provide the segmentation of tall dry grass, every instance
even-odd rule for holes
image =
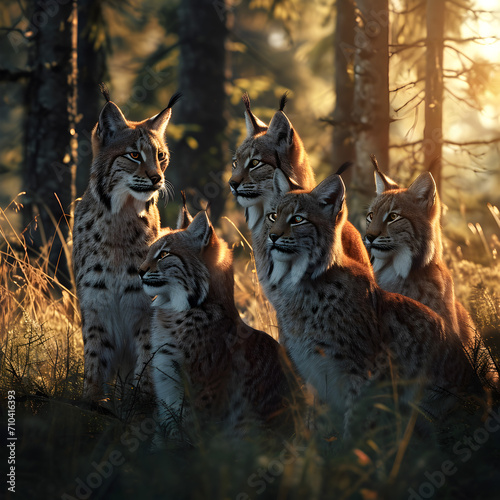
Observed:
[[[500,489],[495,480],[500,462],[500,433],[490,433],[487,441],[473,451],[465,466],[453,450],[484,425],[486,416],[475,413],[465,404],[451,416],[448,422],[424,437],[414,430],[416,413],[402,413],[397,395],[397,381],[370,388],[356,411],[355,432],[351,441],[343,444],[330,429],[340,428],[341,417],[320,411],[315,414],[311,434],[275,440],[266,435],[234,441],[211,429],[181,446],[169,446],[163,453],[151,454],[142,422],[131,425],[113,416],[79,404],[83,379],[83,353],[78,306],[74,289],[61,284],[49,262],[50,240],[41,250],[29,249],[27,231],[16,231],[12,219],[22,207],[17,197],[8,207],[0,210],[0,308],[0,395],[14,388],[17,397],[18,459],[19,498],[61,498],[64,493],[78,499],[78,484],[91,484],[87,479],[97,470],[95,464],[105,463],[113,452],[120,452],[125,460],[97,487],[90,487],[92,498],[128,500],[133,498],[294,499],[353,498],[366,500],[409,498],[409,487],[418,492],[421,485],[429,480],[425,474],[440,470],[445,460],[452,460],[458,470],[439,487],[432,486],[439,498],[472,498],[482,483],[482,498],[495,498]],[[459,295],[472,309],[476,323],[493,338],[500,335],[498,319],[500,284],[500,267],[494,258],[487,267],[458,258],[455,252],[452,264]],[[235,249],[235,292],[237,304],[246,322],[275,336],[277,332],[275,317],[258,284],[251,244],[230,220],[220,221],[220,230],[225,236],[231,231]],[[70,257],[71,241],[63,241],[63,249]],[[374,426],[366,429],[367,414]],[[498,411],[498,400],[492,410]]]

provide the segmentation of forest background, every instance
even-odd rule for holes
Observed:
[[[71,436],[88,432],[89,443],[54,443],[38,453],[48,461],[62,448],[84,447],[83,460],[72,455],[60,483],[61,469],[39,470],[54,492],[67,491],[96,449],[91,447],[110,422],[92,412],[83,416],[56,405],[78,400],[82,367],[80,321],[70,263],[72,212],[87,185],[91,160],[90,136],[104,102],[98,84],[106,82],[112,98],[131,120],[141,120],[162,111],[175,91],[183,92],[166,134],[172,158],[165,176],[175,187],[175,196],[168,204],[160,203],[163,225],[174,225],[183,189],[193,212],[209,205],[218,230],[235,248],[236,299],[245,321],[276,336],[275,319],[256,282],[243,212],[234,202],[228,188],[232,153],[246,136],[240,95],[249,92],[254,113],[265,122],[271,119],[285,90],[290,92],[286,112],[303,141],[319,182],[346,161],[354,162],[345,175],[350,218],[363,234],[366,208],[375,193],[370,153],[376,155],[382,170],[406,187],[423,170],[432,170],[445,206],[443,224],[447,261],[454,274],[458,297],[467,306],[495,354],[499,343],[500,146],[500,0],[143,0],[37,0],[4,0],[0,7],[0,260],[0,325],[2,394],[12,387],[26,400],[22,412],[27,436],[37,426],[45,437],[64,420]],[[356,469],[340,490],[373,499],[401,476],[401,492],[419,481],[430,462],[442,460],[442,449],[410,473],[400,457],[404,432],[387,441],[386,475],[366,447],[340,457]],[[293,467],[311,467],[317,475],[305,474],[305,498],[313,498],[308,480],[314,477],[325,486],[345,470],[340,466],[331,474],[318,462],[329,463],[331,452],[310,446]],[[235,475],[245,480],[262,457],[245,448],[248,463]],[[286,469],[266,492],[288,487]],[[480,477],[489,477],[482,454],[475,455]],[[241,491],[236,479],[228,482],[225,492]],[[203,470],[212,455],[208,454],[192,470]],[[147,467],[140,465],[129,481],[138,480]],[[217,463],[231,463],[231,454],[226,449]],[[31,421],[33,414],[46,416],[43,424]],[[112,424],[113,433],[120,435],[121,424]],[[456,487],[468,492],[469,482]]]

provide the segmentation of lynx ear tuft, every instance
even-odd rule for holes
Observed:
[[[340,176],[341,175],[350,167],[354,164],[352,163],[354,162],[348,161],[346,162],[345,162],[339,167],[335,173],[335,174]]]
[[[166,127],[167,127],[172,115],[172,108],[175,104],[182,96],[181,92],[176,92],[171,98],[166,108],[161,112],[153,117],[149,119],[149,124],[150,128],[158,132],[162,137],[165,133]]]
[[[289,91],[286,91],[282,96],[280,100],[279,109],[279,111],[283,111],[286,104],[288,100]]]
[[[179,214],[177,220],[177,226],[176,224],[177,229],[185,229],[189,226],[193,219],[187,207],[185,192],[181,190],[181,195],[183,204],[180,210],[179,209]]]
[[[102,82],[99,84],[99,88],[103,96],[105,97],[106,101],[106,102],[110,102],[110,94],[108,88],[104,82]]]

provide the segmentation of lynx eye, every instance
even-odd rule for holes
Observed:
[[[169,255],[170,255],[168,251],[164,250],[163,250],[158,254],[158,258],[159,260],[163,259]]]
[[[277,214],[275,213],[268,213],[267,216],[268,220],[272,221],[270,222],[275,222],[277,217]]]
[[[141,155],[140,154],[139,152],[130,152],[125,155],[124,156],[130,159],[135,161],[139,159]]]
[[[250,163],[250,170],[252,170],[262,165],[263,165],[262,161],[257,159],[252,159]]]
[[[373,212],[369,212],[371,213],[368,213],[366,217],[366,221],[369,223],[372,222],[373,218]]]
[[[390,212],[388,216],[388,220],[391,222],[393,222],[399,219],[400,217],[400,215],[394,212]]]
[[[299,215],[294,215],[290,220],[290,224],[293,225],[298,225],[307,222],[307,220],[303,217]]]
[[[237,160],[233,160],[232,163],[232,168],[233,170],[237,168]]]
[[[158,155],[157,155],[159,160],[161,161],[165,159],[166,156],[164,152],[162,151],[158,151]]]

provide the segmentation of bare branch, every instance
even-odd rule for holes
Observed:
[[[388,148],[403,149],[410,147],[413,147],[418,145],[422,145],[423,144],[423,140],[419,140],[417,141],[409,142],[401,144],[390,144]]]
[[[425,45],[426,41],[425,37],[421,39],[417,40],[409,44],[388,44],[389,48],[397,47],[404,48],[418,46],[416,45],[421,46]]]
[[[470,141],[462,142],[448,141],[450,140],[443,141],[443,145],[444,144],[455,146],[461,146],[459,147],[466,146],[488,145],[498,143],[500,143],[500,137],[499,137],[488,140],[482,140]]]
[[[446,92],[452,96],[457,102],[465,104],[466,106],[477,111],[481,111],[482,108],[478,105],[463,97],[461,97],[456,94],[452,91],[446,86],[445,88]]]
[[[459,38],[445,38],[444,41],[446,42],[463,43],[474,42],[480,45],[486,46],[491,45],[499,41],[500,39],[496,36],[491,35],[493,36],[484,37],[478,36],[479,37]],[[493,42],[482,44],[484,43],[480,43],[481,40],[494,40]]]
[[[396,114],[397,113],[408,105],[413,101],[419,97],[423,92],[424,94],[424,89],[421,89],[416,95],[411,98],[404,104],[395,110]],[[414,106],[418,106],[422,102],[424,101],[424,98],[419,99],[421,100]]]
[[[390,52],[390,56],[393,56],[403,52],[410,49],[425,48],[425,42],[422,43],[418,42],[414,42],[416,43],[400,45],[402,44],[391,45],[390,47],[398,47],[398,49],[396,50],[391,50]]]
[[[416,80],[408,83],[396,88],[388,90],[390,91],[388,92],[397,92],[404,89],[408,88],[408,87],[412,88],[414,87],[419,83],[425,80],[423,79],[425,78],[420,78]]]
[[[463,57],[469,61],[469,62],[474,63],[475,61],[460,50],[450,45],[445,44],[444,47],[452,50],[456,52],[459,57]],[[462,64],[464,63],[461,60]]]

